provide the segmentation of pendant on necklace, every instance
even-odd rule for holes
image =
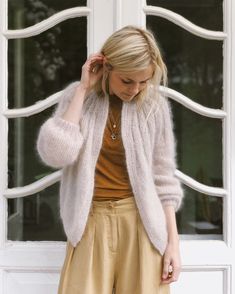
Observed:
[[[117,138],[116,134],[114,133],[112,133],[111,136],[112,140],[116,140]],[[115,124],[113,124],[113,128],[115,129],[117,125]]]
[[[111,136],[112,140],[116,140],[117,137],[116,134],[112,133]]]

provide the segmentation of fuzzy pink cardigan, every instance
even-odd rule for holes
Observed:
[[[163,255],[167,244],[167,235],[166,222],[163,205],[174,205],[176,212],[180,207],[183,195],[183,190],[179,181],[174,175],[176,167],[175,152],[175,141],[173,133],[172,114],[168,99],[164,97],[159,97],[158,105],[146,121],[151,104],[147,98],[139,112],[137,110],[135,101],[123,102],[121,117],[121,132],[126,158],[127,169],[135,199],[142,221],[150,240],[157,250]],[[93,194],[96,163],[102,146],[102,141],[108,115],[109,101],[107,97],[99,97],[93,92],[85,99],[79,124],[72,123],[62,119],[61,115],[65,112],[78,84],[76,82],[69,85],[63,92],[55,112],[40,128],[37,141],[37,149],[41,159],[46,165],[56,168],[62,168],[62,177],[60,185],[60,212],[65,232],[69,241],[76,246],[81,239],[85,228],[92,201]]]

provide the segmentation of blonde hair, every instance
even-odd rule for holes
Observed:
[[[153,76],[146,88],[139,93],[135,98],[137,101],[137,105],[140,107],[143,101],[148,98],[156,101],[159,94],[159,87],[161,84],[166,87],[167,81],[167,69],[163,61],[159,47],[153,35],[150,31],[134,26],[126,26],[112,34],[104,43],[100,51],[105,56],[106,60],[105,66],[102,78],[97,82],[94,88],[98,95],[101,96],[108,95],[109,91],[108,86],[108,81],[109,71],[114,70],[123,73],[131,73],[148,68],[151,64],[153,68]],[[150,86],[154,89],[150,95]]]

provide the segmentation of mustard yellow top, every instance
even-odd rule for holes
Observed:
[[[115,96],[110,96],[110,105],[108,117],[105,128],[103,139],[102,146],[98,159],[96,166],[95,173],[95,184],[94,191],[93,200],[99,201],[110,200],[117,200],[126,198],[134,196],[132,190],[130,183],[126,165],[125,152],[121,136],[121,112],[123,103],[121,99]],[[111,137],[113,130],[116,135],[116,139],[114,141]],[[117,128],[113,128],[114,121],[117,125]]]

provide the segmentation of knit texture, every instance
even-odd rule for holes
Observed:
[[[164,97],[160,97],[156,108],[146,120],[151,105],[147,99],[139,112],[135,101],[123,102],[121,117],[121,132],[126,159],[127,170],[138,210],[147,234],[154,247],[163,255],[167,244],[167,230],[163,205],[173,205],[176,211],[180,208],[183,196],[183,190],[179,181],[174,175],[176,164],[175,140],[173,132],[172,115],[169,100]],[[85,228],[92,202],[94,189],[95,167],[101,149],[105,126],[108,117],[109,101],[108,97],[98,97],[93,91],[84,101],[80,120],[78,124],[71,123],[61,118],[68,106],[75,92],[78,82],[71,84],[64,90],[54,113],[40,128],[36,145],[40,157],[46,165],[56,168],[62,168],[62,176],[60,186],[60,212],[65,232],[69,241],[76,246],[81,239]]]

